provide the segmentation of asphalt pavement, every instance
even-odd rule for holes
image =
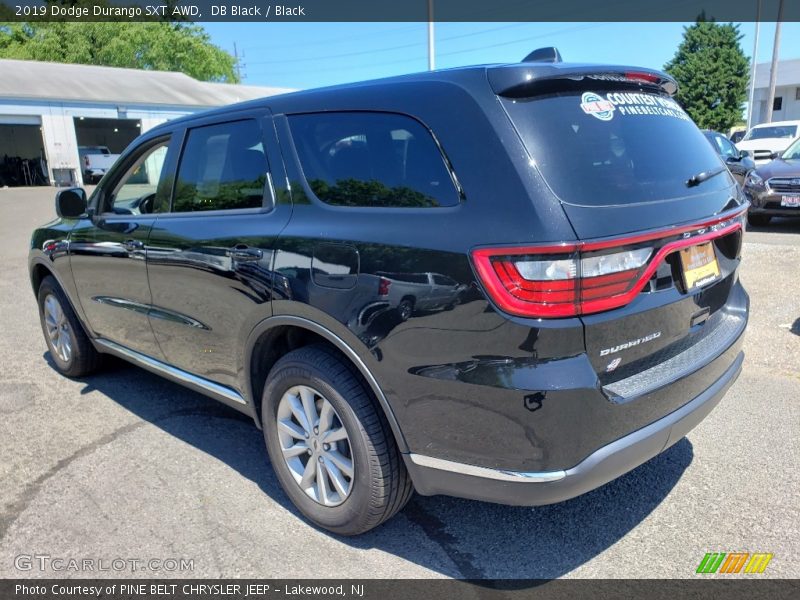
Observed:
[[[248,419],[213,401],[137,368],[120,364],[86,380],[65,380],[50,366],[27,273],[26,258],[31,229],[54,217],[52,188],[0,190],[0,407],[0,577],[90,577],[94,576],[468,578],[692,578],[705,552],[768,552],[775,555],[762,577],[800,578],[800,443],[800,222],[782,221],[746,234],[741,276],[752,298],[752,317],[745,344],[747,356],[743,373],[716,410],[683,440],[662,455],[600,489],[562,504],[535,508],[508,507],[443,497],[415,497],[404,511],[382,527],[358,538],[340,538],[309,526],[290,505],[270,468],[261,434]],[[55,570],[54,564],[69,568],[69,559],[94,560],[95,571]]]

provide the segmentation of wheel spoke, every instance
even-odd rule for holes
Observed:
[[[59,337],[62,341],[62,348],[64,352],[64,356],[63,357],[65,361],[68,361],[71,355],[72,350],[70,337],[67,331],[62,330]]]
[[[307,453],[308,447],[305,442],[301,442],[292,446],[288,448],[282,448],[282,452],[285,458],[289,459]]]
[[[327,471],[325,463],[321,461],[317,467],[317,475],[316,480],[317,496],[318,500],[324,504],[329,504],[329,497],[327,479]]]
[[[353,468],[352,461],[348,458],[347,458],[337,451],[331,451],[326,454],[326,457],[334,463],[347,477],[352,478],[353,476]]]
[[[315,395],[312,390],[304,386],[299,388],[303,408],[308,422],[311,428],[317,425],[318,419],[315,403]]]
[[[346,440],[348,436],[344,427],[343,426],[333,430],[329,430],[324,437],[323,441],[327,443],[332,443],[343,440]]]
[[[64,337],[59,334],[56,340],[55,347],[58,357],[64,360],[63,342],[63,338]]]
[[[300,399],[297,394],[289,394],[289,401],[292,413],[306,433],[311,434],[313,426],[306,414]]]
[[[305,432],[293,422],[286,420],[279,420],[278,423],[278,427],[286,433],[296,439],[305,440],[306,436]]]
[[[349,484],[345,480],[341,472],[337,466],[331,462],[326,462],[326,470],[331,482],[338,493],[343,498],[349,493]]]
[[[302,489],[307,490],[312,484],[314,480],[317,473],[317,460],[310,459],[306,465],[301,479],[299,484]]]
[[[328,400],[323,399],[319,420],[319,435],[324,436],[328,431],[332,424],[335,413],[332,406]]]

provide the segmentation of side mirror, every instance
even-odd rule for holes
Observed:
[[[740,152],[740,156],[741,158],[752,157],[752,153],[748,150],[741,150]]]
[[[77,218],[86,213],[87,205],[87,198],[85,190],[81,188],[71,188],[59,191],[56,195],[55,203],[57,215],[62,218]]]
[[[727,157],[726,162],[731,163],[737,163],[741,161],[743,157],[742,155],[735,155]]]
[[[777,152],[774,152],[770,154],[770,158],[773,159],[780,157],[781,153]]]

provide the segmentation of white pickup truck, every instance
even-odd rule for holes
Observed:
[[[84,183],[91,184],[97,183],[113,165],[120,156],[117,154],[112,154],[106,146],[81,146],[78,148]]]

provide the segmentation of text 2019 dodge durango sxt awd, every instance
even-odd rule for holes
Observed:
[[[369,530],[401,510],[413,491],[530,506],[558,502],[594,489],[653,457],[675,443],[712,410],[742,369],[741,340],[748,318],[748,298],[738,278],[746,202],[721,160],[673,98],[676,82],[660,72],[635,68],[557,63],[527,62],[448,70],[266,98],[165,123],[145,133],[126,150],[89,199],[78,189],[61,191],[56,202],[59,219],[33,232],[29,269],[49,350],[57,369],[69,377],[88,376],[108,353],[187,385],[250,415],[263,430],[271,462],[286,493],[309,520],[336,533],[355,534]]]

